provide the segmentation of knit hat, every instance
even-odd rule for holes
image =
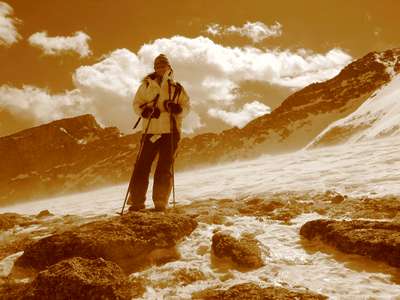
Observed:
[[[164,64],[162,63],[166,64],[170,66],[169,60],[168,59],[165,54],[161,54],[157,56],[154,61],[154,68],[157,66],[155,65]]]

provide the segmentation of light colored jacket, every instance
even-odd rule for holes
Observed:
[[[148,131],[149,134],[156,134],[169,133],[171,132],[170,119],[170,114],[164,107],[164,101],[169,99],[168,84],[169,79],[171,87],[170,90],[170,99],[172,99],[176,88],[177,88],[177,84],[173,79],[173,70],[165,72],[160,87],[153,75],[154,73],[148,75],[144,78],[135,95],[133,102],[133,108],[136,114],[140,116],[143,110],[147,106],[153,107],[153,100],[158,93],[160,95],[156,105],[160,110],[160,116],[156,119],[152,117]],[[173,114],[176,120],[177,128],[180,133],[181,129],[183,116],[186,116],[190,109],[190,104],[189,97],[183,87],[179,95],[174,102],[179,104],[182,108],[182,112],[178,114]],[[143,133],[150,119],[142,118],[141,124]]]

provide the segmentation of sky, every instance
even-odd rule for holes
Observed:
[[[348,63],[372,51],[379,51],[399,47],[400,1],[392,0],[372,1],[368,0],[336,1],[250,1],[131,1],[127,0],[77,1],[42,0],[38,1],[0,1],[0,137],[20,130],[61,118],[90,113],[104,126],[117,126],[123,133],[130,133],[136,118],[130,105],[141,79],[152,70],[154,58],[161,52],[168,56],[174,70],[175,79],[183,84],[190,97],[192,109],[184,123],[184,132],[189,135],[205,132],[218,132],[233,126],[242,127],[252,119],[272,111],[290,94],[314,82],[323,81],[333,77]]]

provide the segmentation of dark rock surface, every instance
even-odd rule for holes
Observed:
[[[144,288],[136,287],[136,291],[129,282],[127,277],[119,266],[112,262],[101,259],[101,258],[93,260],[76,257],[71,259],[61,261],[44,271],[40,272],[27,289],[23,293],[21,300],[74,299],[78,300],[95,299],[131,299],[134,295],[138,296],[144,292]]]
[[[303,225],[300,231],[301,236],[309,240],[317,238],[345,253],[357,254],[369,257],[375,260],[384,261],[393,266],[400,267],[400,223],[392,222],[370,221],[359,220],[347,221],[323,220],[321,219],[308,222]]]
[[[121,266],[124,270],[130,273],[154,264],[160,264],[180,258],[175,245],[183,238],[189,235],[196,228],[197,223],[193,218],[178,214],[166,213],[137,212],[126,214],[122,217],[115,217],[85,224],[73,229],[46,237],[31,244],[24,250],[24,254],[16,261],[16,267],[33,268],[41,270],[62,260],[77,256],[87,258],[103,258],[114,262]]]
[[[55,215],[53,214],[48,210],[43,210],[35,217],[39,218],[43,218],[53,216]]]
[[[249,236],[244,236],[238,240],[228,234],[224,233],[215,233],[212,238],[212,245],[211,247],[214,255],[219,258],[229,258],[235,264],[240,268],[248,268],[250,269],[262,267],[264,264],[261,254],[261,250],[259,246],[259,242],[255,239]]]
[[[272,287],[262,288],[257,285],[253,283],[242,283],[234,286],[226,290],[216,289],[207,289],[203,291],[192,294],[192,299],[213,300],[259,300],[263,299],[268,300],[291,300],[295,299],[302,300],[318,300],[327,299],[327,297],[322,295],[317,294],[310,292],[296,291],[278,287]]]

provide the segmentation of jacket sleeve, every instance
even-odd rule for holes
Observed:
[[[139,87],[136,93],[132,103],[134,112],[138,115],[140,116],[142,112],[142,108],[139,107],[148,101],[144,97],[146,89],[146,84],[144,83],[142,83]]]
[[[182,108],[181,116],[183,117],[187,115],[189,112],[191,107],[190,103],[190,99],[189,96],[184,88],[182,86],[182,90],[180,94],[177,102]]]

